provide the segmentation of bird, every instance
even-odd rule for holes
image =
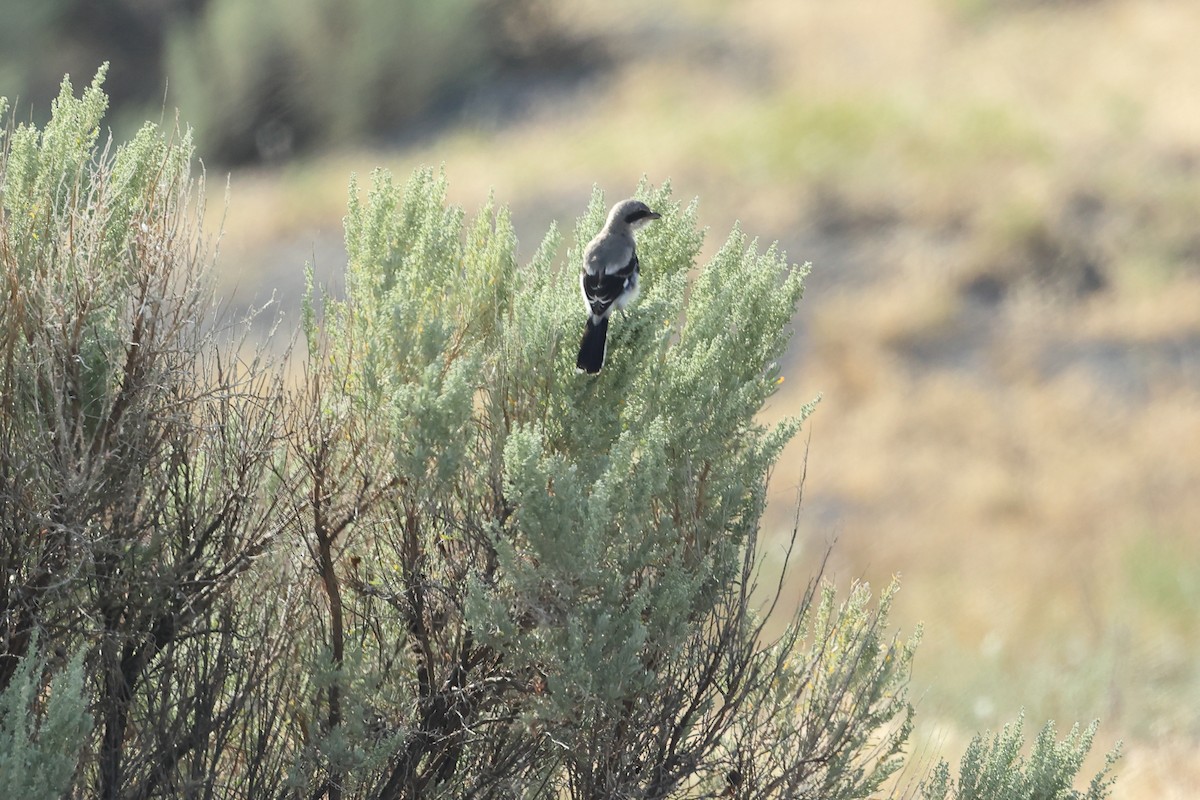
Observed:
[[[639,294],[639,264],[633,232],[661,216],[640,200],[626,199],[613,206],[602,229],[585,247],[580,281],[585,307],[588,315],[576,363],[576,373],[598,374],[605,361],[609,319],[614,308],[623,311]]]

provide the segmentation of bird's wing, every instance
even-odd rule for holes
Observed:
[[[582,276],[583,293],[593,315],[602,317],[616,301],[628,288],[639,267],[636,251],[632,251],[628,263],[615,271],[593,273],[585,271]]]

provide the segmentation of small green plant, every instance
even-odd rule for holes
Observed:
[[[34,641],[31,653],[22,658],[6,688],[0,694],[0,771],[8,796],[30,800],[56,800],[68,794],[93,723],[87,709],[82,660],[78,657],[67,662],[60,672],[46,680],[46,661]]]
[[[1085,791],[1075,790],[1074,783],[1091,748],[1098,724],[1094,722],[1085,729],[1075,725],[1064,739],[1058,740],[1054,722],[1047,722],[1036,738],[1027,757],[1022,754],[1025,745],[1022,714],[1015,723],[1007,725],[989,740],[984,735],[975,735],[961,760],[957,782],[951,778],[949,763],[941,761],[921,791],[922,800],[1036,800],[1043,798],[1058,800],[1099,800],[1109,795],[1114,781],[1111,772],[1119,756],[1119,746],[1106,755],[1104,766],[1090,781]]]

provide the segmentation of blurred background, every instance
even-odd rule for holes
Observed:
[[[335,281],[345,262],[340,231],[349,174],[444,164],[454,200],[473,211],[493,193],[512,208],[524,257],[531,254],[554,219],[570,227],[598,184],[611,200],[630,194],[640,178],[671,183],[680,200],[698,197],[712,253],[735,222],[814,267],[798,317],[784,386],[767,415],[781,417],[821,393],[818,411],[775,473],[768,527],[781,543],[788,532],[806,458],[797,592],[836,539],[827,573],[840,584],[903,578],[894,618],[906,630],[926,624],[912,683],[918,722],[914,762],[941,752],[956,758],[971,732],[1009,722],[1025,707],[1029,727],[1102,719],[1093,760],[1123,738],[1118,797],[1189,798],[1200,792],[1200,47],[1200,13],[1179,0],[660,0],[656,2],[507,0],[0,0],[0,92],[17,103],[16,119],[43,121],[64,72],[80,87],[108,60],[114,134],[122,139],[146,119],[180,119],[192,128],[209,179],[211,231],[223,229],[218,271],[223,296],[246,304],[276,296],[295,321],[305,262],[314,262],[318,280]]]

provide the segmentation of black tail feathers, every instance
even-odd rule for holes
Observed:
[[[605,360],[607,341],[607,333],[609,321],[607,317],[595,322],[589,316],[582,339],[576,365],[578,372],[592,374],[596,374],[600,372]]]

